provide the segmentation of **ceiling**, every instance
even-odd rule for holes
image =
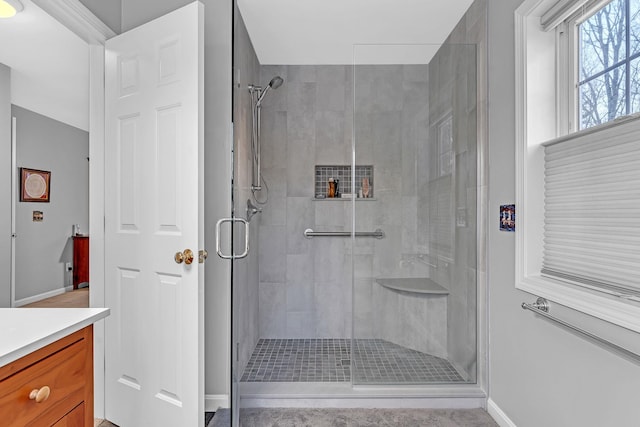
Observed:
[[[396,63],[427,63],[454,28],[471,4],[471,0],[262,0],[238,0],[238,5],[261,65],[309,64]],[[374,46],[385,43],[386,47]]]
[[[89,114],[89,45],[29,0],[21,0],[25,9],[12,18],[0,20],[0,62],[12,68],[11,79],[12,103],[19,106],[84,130],[88,130]]]
[[[238,5],[261,64],[344,64],[359,63],[427,63],[467,10],[472,0],[300,0],[238,0]],[[0,28],[0,62],[12,68],[12,103],[84,130],[88,130],[89,81],[88,72],[88,47],[85,42],[30,1],[22,0],[25,9],[13,18],[1,20]]]

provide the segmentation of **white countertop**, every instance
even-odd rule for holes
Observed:
[[[107,308],[0,308],[0,366],[3,366],[85,327],[109,315],[111,310]]]

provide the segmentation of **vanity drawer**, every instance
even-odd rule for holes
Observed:
[[[92,385],[92,380],[87,381],[87,360],[92,357],[91,340],[85,339],[84,330],[69,336],[29,355],[0,370],[0,419],[3,427],[16,426],[52,426],[85,401],[87,385]],[[29,398],[33,390],[39,390],[46,386],[50,388],[49,397],[39,403]]]

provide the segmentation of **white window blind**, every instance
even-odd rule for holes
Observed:
[[[542,274],[628,298],[638,299],[640,295],[640,120],[633,118],[576,133],[545,144],[545,179],[544,250]]]
[[[559,0],[552,6],[541,16],[540,23],[544,31],[548,31],[552,30],[572,15],[586,4],[590,0]]]

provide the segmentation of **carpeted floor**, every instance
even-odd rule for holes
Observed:
[[[252,408],[250,409],[241,409],[241,427],[392,427],[498,427],[495,422],[483,409],[331,409],[264,408]],[[220,410],[214,417],[208,427],[230,427],[229,410]]]

